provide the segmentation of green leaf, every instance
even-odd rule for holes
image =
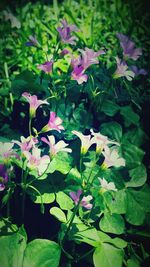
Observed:
[[[126,141],[124,142],[123,142],[120,149],[121,149],[123,158],[124,158],[126,162],[126,166],[130,169],[132,169],[136,167],[140,166],[143,159],[143,157],[145,153],[143,150],[132,144]]]
[[[7,236],[1,236],[0,239],[1,257],[0,255],[0,266],[7,267],[22,267],[23,257],[24,251],[26,247],[26,240],[24,236],[18,233],[14,233],[14,234]]]
[[[65,213],[59,208],[57,207],[52,207],[50,210],[50,214],[52,214],[54,216],[60,221],[64,223],[68,222],[67,221]]]
[[[107,122],[109,123],[104,123],[102,124],[100,130],[101,128],[101,133],[109,137],[110,139],[115,140],[119,142],[121,142],[122,134],[122,128],[120,124],[116,122]]]
[[[121,234],[124,233],[125,226],[124,221],[121,215],[117,214],[112,214],[112,215],[108,213],[105,213],[103,218],[100,221],[100,226],[101,230],[105,232],[117,234]]]
[[[129,176],[130,174],[131,179],[130,181],[126,183],[126,187],[137,187],[141,186],[145,184],[147,178],[147,174],[145,166],[142,163],[140,166],[133,169],[129,171]]]
[[[123,250],[115,248],[115,247],[109,244],[105,243],[104,243],[99,246],[101,247],[96,248],[95,253],[94,251],[93,258],[94,266],[97,267],[122,267],[123,256],[124,256]]]
[[[139,225],[143,224],[145,216],[145,213],[150,211],[150,189],[147,187],[146,187],[139,191],[137,191],[132,189],[128,189],[126,192],[127,196],[127,211],[125,217],[126,215],[126,220],[130,223],[134,225]]]
[[[112,244],[118,248],[122,248],[121,249],[126,247],[127,246],[127,242],[120,238],[116,237],[117,238],[112,238],[108,235],[107,234],[100,231],[97,231],[99,238],[101,243],[108,243]]]
[[[127,267],[140,267],[140,263],[134,258],[132,258],[128,260],[127,263]]]
[[[122,190],[116,191],[113,197],[113,200],[112,198],[106,199],[107,203],[108,206],[112,213],[120,214],[124,214],[126,211],[126,194],[124,189]]]
[[[116,104],[116,103],[112,101],[107,99],[107,100],[103,102],[105,103],[103,103],[101,111],[103,111],[106,115],[110,116],[114,116],[119,110],[120,108],[121,107]]]
[[[57,193],[56,194],[56,201],[59,205],[61,209],[65,210],[69,210],[73,208],[74,207],[74,203],[70,197],[66,194],[63,192],[59,192]]]
[[[44,239],[35,239],[29,243],[25,251],[24,259],[23,263],[23,267],[46,267],[58,267],[59,265],[60,256],[61,252],[59,245],[53,241],[48,240]]]
[[[94,247],[95,247],[99,246],[100,242],[98,234],[96,229],[92,227],[87,226],[83,224],[76,224],[77,231],[74,235],[73,238],[74,240],[86,243]]]
[[[67,174],[70,170],[72,167],[72,158],[68,153],[64,152],[59,152],[51,162],[49,167],[47,171],[45,172],[48,173],[53,173],[54,171],[58,171],[62,173],[63,174]]]
[[[121,116],[122,115],[124,119],[125,126],[128,127],[132,124],[137,125],[138,127],[139,123],[139,120],[140,118],[138,114],[134,112],[131,106],[124,106],[126,107],[121,107],[120,112]]]

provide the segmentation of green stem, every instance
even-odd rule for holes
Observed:
[[[29,123],[29,134],[31,138],[32,136],[31,127],[32,119],[30,116]]]
[[[96,248],[92,248],[92,249],[80,257],[76,260],[75,261],[76,263],[90,255],[95,249]]]
[[[38,193],[39,197],[40,195],[41,203],[41,213],[44,214],[44,207],[42,195],[41,195],[40,191],[31,185],[28,185],[28,187],[32,189],[37,193]]]

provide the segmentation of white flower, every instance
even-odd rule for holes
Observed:
[[[76,135],[80,138],[81,142],[81,154],[85,155],[90,147],[91,145],[95,143],[93,139],[92,137],[91,139],[91,135],[84,135],[81,133],[77,131],[72,131],[72,133]]]
[[[100,182],[102,188],[106,190],[118,191],[117,190],[117,188],[116,188],[114,183],[113,182],[109,182],[109,183],[103,178],[98,178]]]
[[[104,152],[101,153],[104,155],[105,159],[103,163],[103,166],[106,166],[108,168],[113,166],[116,167],[125,166],[125,160],[123,158],[119,157],[119,155],[117,149],[110,150],[110,148],[106,147],[105,148]]]
[[[59,152],[62,151],[70,153],[73,151],[69,148],[66,147],[69,145],[62,140],[56,143],[55,142],[55,137],[53,136],[47,136],[49,140],[49,141],[44,137],[41,138],[42,141],[49,145],[50,149],[50,155],[54,156],[55,155]]]

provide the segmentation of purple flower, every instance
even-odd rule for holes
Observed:
[[[68,49],[64,48],[60,53],[61,56],[64,56],[71,53],[70,52]]]
[[[117,36],[120,42],[120,44],[123,50],[123,55],[128,58],[130,58],[134,60],[137,60],[142,54],[142,49],[140,48],[135,48],[135,43],[132,41],[125,35],[121,33],[117,33]]]
[[[142,75],[147,75],[147,71],[143,69],[138,69],[137,66],[133,66],[135,65],[131,66],[130,67],[131,71],[133,71],[135,75],[136,76],[141,74]]]
[[[75,45],[76,43],[77,38],[75,36],[71,36],[71,33],[74,32],[79,31],[79,29],[74,25],[68,25],[66,20],[62,20],[61,23],[62,26],[57,28],[58,33],[59,32],[61,40],[63,43],[67,43],[70,44]]]
[[[81,52],[82,56],[82,63],[81,63],[83,67],[85,70],[90,66],[94,64],[98,64],[99,62],[100,61],[96,58],[100,55],[105,54],[105,51],[104,50],[100,50],[97,52],[96,52],[93,50],[86,47],[85,50],[80,49],[79,51]]]
[[[33,36],[29,36],[29,41],[26,42],[25,45],[30,47],[31,46],[35,46],[35,47],[39,45],[39,43],[37,39]]]
[[[1,164],[0,165],[0,191],[3,191],[5,189],[5,185],[8,181],[8,176],[5,165]]]
[[[52,71],[52,67],[54,62],[52,59],[51,61],[47,61],[44,63],[37,66],[37,68],[45,72],[46,73],[51,73]]]
[[[94,206],[90,203],[88,202],[93,199],[92,196],[88,195],[88,196],[82,198],[81,202],[80,203],[81,206],[87,209],[92,209],[92,206]],[[78,190],[77,193],[73,192],[70,192],[69,194],[70,196],[73,200],[76,206],[78,203],[79,203],[81,194],[82,194],[82,190]]]
[[[123,61],[117,57],[116,56],[117,68],[114,74],[113,73],[113,78],[116,79],[121,77],[125,77],[127,80],[131,81],[134,77],[135,75],[133,71],[129,70],[127,65],[125,61]]]
[[[74,68],[71,74],[72,79],[77,81],[78,84],[82,84],[83,82],[87,82],[88,76],[85,74],[84,73],[85,70],[84,69],[82,66],[78,66],[74,67]]]

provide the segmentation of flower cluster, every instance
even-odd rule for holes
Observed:
[[[135,43],[129,39],[129,37],[121,33],[117,33],[117,38],[119,39],[121,47],[122,46],[124,59],[122,60],[116,56],[117,68],[114,74],[113,73],[113,78],[116,79],[121,77],[125,77],[126,79],[130,81],[136,76],[140,74],[145,75],[148,73],[143,69],[139,69],[135,66],[134,65],[129,67],[126,62],[126,60],[131,59],[135,61],[142,55],[142,50],[141,48],[137,48],[135,47]]]

